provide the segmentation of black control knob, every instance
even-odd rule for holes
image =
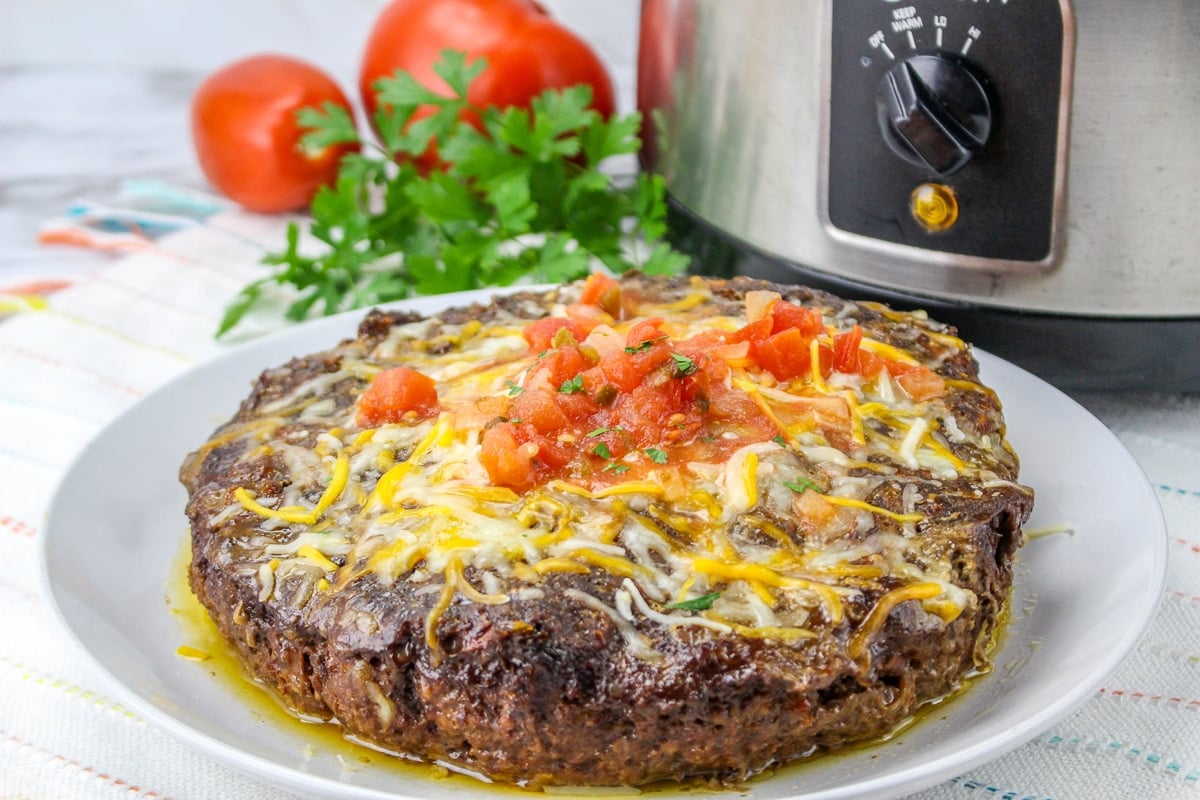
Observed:
[[[984,147],[992,131],[994,110],[987,79],[967,60],[950,52],[915,55],[897,64],[888,71],[879,85],[877,100],[879,122],[886,142],[899,156],[912,163],[929,168],[940,175],[948,175],[960,169]]]

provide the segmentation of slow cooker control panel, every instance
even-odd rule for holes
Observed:
[[[1068,100],[1064,85],[1064,0],[831,0],[826,206],[830,224],[839,231],[866,239],[967,256],[971,267],[1019,263],[1050,265],[1065,153],[1058,123]]]

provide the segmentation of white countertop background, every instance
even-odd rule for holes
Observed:
[[[36,244],[37,227],[81,199],[110,202],[127,179],[159,179],[181,187],[206,188],[192,155],[187,116],[191,93],[206,73],[240,56],[269,50],[302,56],[329,69],[353,97],[359,52],[380,0],[226,0],[153,3],[134,0],[5,0],[0,8],[0,290],[35,280],[66,277],[76,284],[50,306],[59,316],[75,315],[75,331],[112,325],[132,296],[130,316],[162,314],[160,303],[179,316],[179,331],[207,329],[220,307],[181,312],[179,292],[165,285],[141,287],[129,297],[105,300],[108,293],[133,290],[121,281],[129,262],[97,251]],[[0,611],[7,621],[0,642],[0,798],[287,798],[286,794],[212,763],[137,719],[113,700],[80,652],[55,626],[36,576],[38,530],[58,476],[82,444],[129,403],[183,368],[219,350],[209,339],[180,342],[157,371],[114,337],[107,351],[80,352],[81,342],[21,338],[29,327],[20,314],[0,323]],[[1141,395],[1110,393],[1076,397],[1118,434],[1146,470],[1162,501],[1171,531],[1171,567],[1162,615],[1115,681],[1075,716],[1004,759],[920,794],[924,800],[987,798],[1051,800],[1200,797],[1200,402],[1196,395]],[[545,4],[591,39],[614,67],[622,110],[634,105],[632,73],[637,13],[635,0],[551,0]],[[213,278],[231,294],[252,276]]]
[[[372,23],[386,2],[379,0],[103,0],[1,0],[0,5],[0,282],[90,269],[97,263],[94,254],[36,247],[31,231],[81,198],[104,202],[116,196],[121,180],[152,177],[195,189],[207,186],[194,160],[190,136],[189,106],[192,93],[206,74],[241,57],[273,51],[307,60],[331,73],[350,98],[356,98],[360,55]],[[620,111],[635,107],[634,69],[638,8],[636,0],[544,0],[543,5],[565,23],[582,32],[612,67]]]

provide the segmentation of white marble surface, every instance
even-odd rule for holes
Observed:
[[[328,0],[267,0],[153,3],[148,0],[5,0],[0,5],[0,286],[42,277],[73,274],[107,262],[105,257],[67,247],[41,247],[34,242],[39,224],[59,214],[80,198],[104,202],[116,196],[125,179],[156,178],[187,187],[207,188],[193,157],[188,118],[191,95],[206,74],[237,58],[257,52],[281,52],[303,57],[331,72],[353,98],[362,45],[384,0],[339,0],[336,6]],[[617,83],[619,104],[626,111],[634,106],[633,64],[636,47],[637,0],[550,0],[544,4],[561,20],[586,36],[610,65]]]
[[[178,69],[112,65],[90,66],[44,64],[0,67],[0,286],[37,278],[74,274],[108,263],[109,258],[92,251],[63,246],[43,246],[36,243],[37,227],[81,199],[108,201],[117,195],[122,181],[128,178],[157,178],[196,188],[206,185],[193,159],[187,125],[189,97],[202,74]]]

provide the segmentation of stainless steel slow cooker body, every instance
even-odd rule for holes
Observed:
[[[664,175],[672,208],[672,234],[705,271],[747,273],[917,307],[957,325],[968,339],[1067,388],[1130,387],[1200,389],[1200,136],[1200,2],[1160,0],[1152,4],[1056,0],[908,0],[643,0],[637,100],[646,119],[645,166]]]

